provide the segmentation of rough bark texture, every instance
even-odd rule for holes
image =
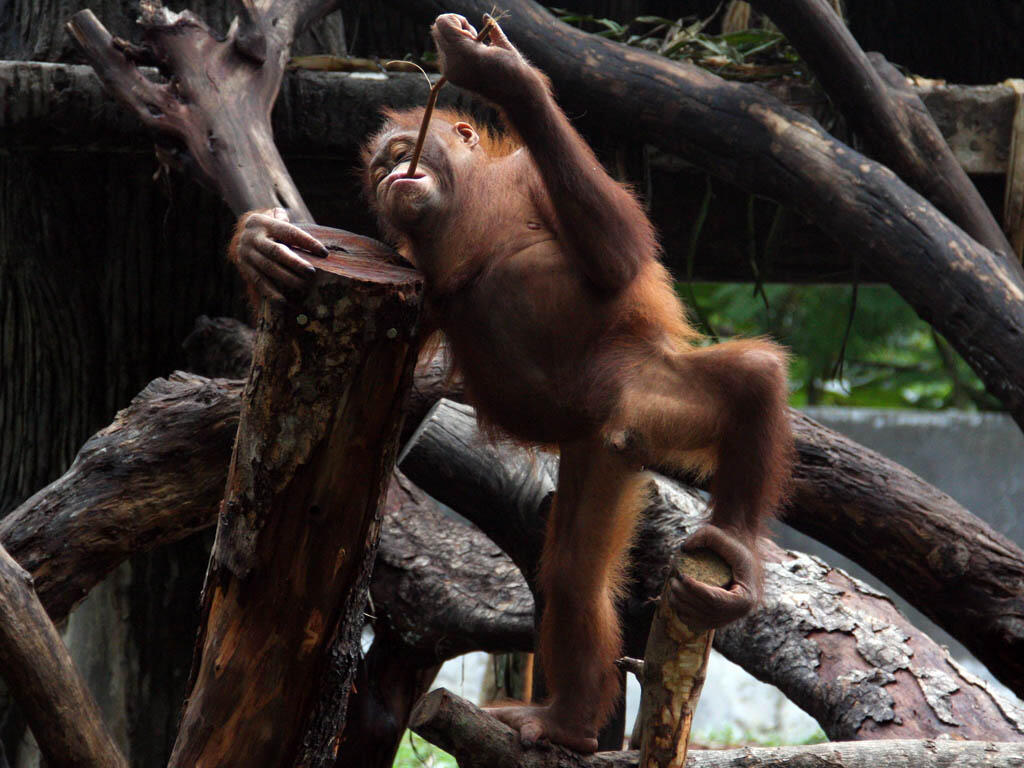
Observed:
[[[404,397],[410,382],[416,347],[414,336],[421,284],[416,272],[349,255],[315,262],[319,269],[313,288],[299,308],[265,302],[224,502],[204,591],[204,624],[196,647],[201,650],[171,765],[188,766],[203,764],[320,765],[333,763],[349,689],[358,657],[363,608],[379,532],[379,507],[393,463]]]
[[[49,765],[55,768],[127,768],[127,763],[103,723],[99,708],[75,667],[57,631],[34,592],[31,576],[0,545],[0,670],[15,700],[21,708]]]
[[[106,427],[87,441],[66,474],[36,493],[0,522],[0,542],[34,578],[39,597],[54,622],[60,622],[85,594],[130,555],[174,542],[212,524],[223,495],[226,472],[238,424],[242,381],[212,380],[181,372],[153,381]]]
[[[934,737],[1024,739],[1024,714],[1016,704],[1008,702],[959,669],[947,652],[910,625],[885,597],[815,559],[783,551],[764,540],[766,596],[760,610],[716,634],[715,647],[756,676],[776,686],[818,720],[831,739],[861,739]],[[556,459],[546,454],[532,455],[514,446],[489,444],[477,429],[472,409],[442,401],[409,443],[398,463],[411,480],[476,524],[506,551],[530,580],[540,551],[547,492]],[[624,624],[624,651],[627,656],[642,657],[652,614],[652,599],[661,592],[669,562],[687,535],[700,523],[704,503],[671,481],[657,476],[633,548],[632,584],[621,608]],[[782,609],[791,619],[774,614]],[[790,660],[804,658],[794,667]]]
[[[944,494],[901,466],[824,427],[796,411],[791,411],[798,455],[790,504],[784,514],[785,522],[850,557],[881,579],[967,646],[1003,682],[1021,697],[1024,693],[1024,551]]]
[[[826,223],[837,243],[870,256],[871,265],[928,322],[953,345],[1024,428],[1024,288],[1024,269],[976,242],[889,170],[829,136],[820,126],[752,86],[724,81],[701,69],[597,37],[556,21],[533,0],[508,0],[503,27],[512,42],[551,78],[563,106],[570,112],[595,112],[628,129],[633,141],[644,141],[673,152],[722,179],[790,206],[810,218]],[[426,17],[454,10],[476,20],[491,9],[486,0],[403,0],[402,5]]]
[[[692,751],[687,762],[688,768],[875,768],[881,765],[894,768],[1016,768],[1024,757],[1024,747],[1017,743],[907,740],[861,743],[834,743],[793,747]],[[410,725],[414,731],[455,756],[461,768],[635,768],[638,764],[638,752],[606,752],[584,757],[559,746],[547,749],[525,748],[512,730],[469,702],[442,688],[425,695],[414,711]]]
[[[140,22],[144,31],[144,50],[114,39],[90,10],[79,11],[67,27],[105,84],[156,136],[159,156],[166,162],[189,169],[197,180],[218,191],[234,213],[280,205],[290,210],[295,220],[311,220],[311,215],[288,172],[274,142],[270,118],[294,36],[310,22],[330,10],[332,0],[278,1],[258,7],[242,1],[238,19],[223,40],[190,10],[175,14],[155,0],[142,4]],[[150,81],[136,64],[156,60],[171,80],[166,85]]]
[[[641,731],[640,764],[643,768],[681,768],[685,765],[693,716],[704,684],[714,631],[700,628],[700,616],[682,616],[673,609],[667,580],[651,625],[644,657],[642,681],[643,690],[639,714]],[[669,573],[689,576],[701,582],[727,588],[733,578],[730,567],[711,551],[700,551],[691,553],[680,553],[672,562]]]

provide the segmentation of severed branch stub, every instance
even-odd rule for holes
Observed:
[[[309,258],[317,270],[310,292],[300,306],[264,301],[223,505],[203,595],[203,616],[189,696],[169,765],[182,768],[200,765],[323,765],[333,763],[351,682],[360,654],[359,644],[369,579],[380,533],[382,501],[394,463],[404,401],[411,382],[417,347],[416,330],[422,282],[418,272],[388,263],[389,250],[374,257],[366,252],[370,240],[339,231],[328,259]]]
[[[650,629],[643,668],[642,693],[638,722],[641,732],[640,768],[682,768],[685,763],[693,715],[704,683],[714,631],[698,627],[699,617],[680,616],[673,608],[669,596],[669,582],[673,574],[685,575],[707,584],[725,588],[732,580],[731,569],[718,555],[706,548],[692,552],[681,552],[674,560]]]

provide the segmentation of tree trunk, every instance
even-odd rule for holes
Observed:
[[[265,302],[222,512],[204,591],[204,623],[198,642],[194,681],[170,764],[177,767],[206,764],[321,765],[333,762],[357,659],[365,598],[379,534],[379,506],[393,463],[403,401],[410,382],[416,347],[414,336],[421,284],[415,272],[354,256],[314,261],[319,269],[312,291],[299,308]]]
[[[31,578],[0,545],[0,670],[27,719],[42,753],[52,768],[77,768],[84,766],[99,768],[127,768],[127,764],[104,725],[97,705],[74,665],[57,631],[33,590]]]
[[[948,741],[944,740],[835,743],[786,747],[691,751],[687,765],[691,768],[874,768],[883,765],[889,768],[1016,768],[1024,756],[1024,748],[1018,743]],[[443,688],[426,695],[414,710],[411,726],[414,731],[456,757],[460,768],[637,768],[639,755],[635,752],[605,752],[585,757],[559,746],[542,749],[523,747],[510,728],[468,702]]]

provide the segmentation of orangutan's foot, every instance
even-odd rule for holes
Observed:
[[[598,746],[596,729],[583,726],[578,723],[558,716],[550,706],[532,706],[522,705],[489,708],[485,711],[520,733],[521,743],[525,746],[534,746],[545,741],[564,746],[580,753],[587,754],[595,752]]]

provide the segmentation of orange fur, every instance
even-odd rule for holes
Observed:
[[[554,698],[546,709],[505,712],[497,716],[516,726],[532,719],[555,734],[571,733],[573,743],[589,743],[613,707],[620,686],[613,664],[622,644],[614,603],[621,593],[628,549],[640,508],[645,465],[673,465],[712,475],[712,525],[729,530],[749,551],[745,561],[756,569],[756,540],[763,518],[780,501],[792,450],[786,406],[786,354],[763,339],[704,346],[676,297],[649,220],[630,189],[610,179],[549,97],[539,93],[531,105],[502,104],[520,140],[478,126],[479,144],[461,144],[456,124],[471,118],[445,109],[434,115],[421,166],[446,183],[424,212],[401,226],[394,221],[395,206],[407,204],[369,183],[384,170],[390,141],[402,148],[418,129],[423,110],[384,113],[388,122],[366,145],[364,177],[386,234],[426,273],[426,307],[432,323],[444,332],[482,427],[490,434],[530,445],[557,445],[561,452],[559,484],[547,530],[539,576],[545,605],[539,636],[539,655]]]

